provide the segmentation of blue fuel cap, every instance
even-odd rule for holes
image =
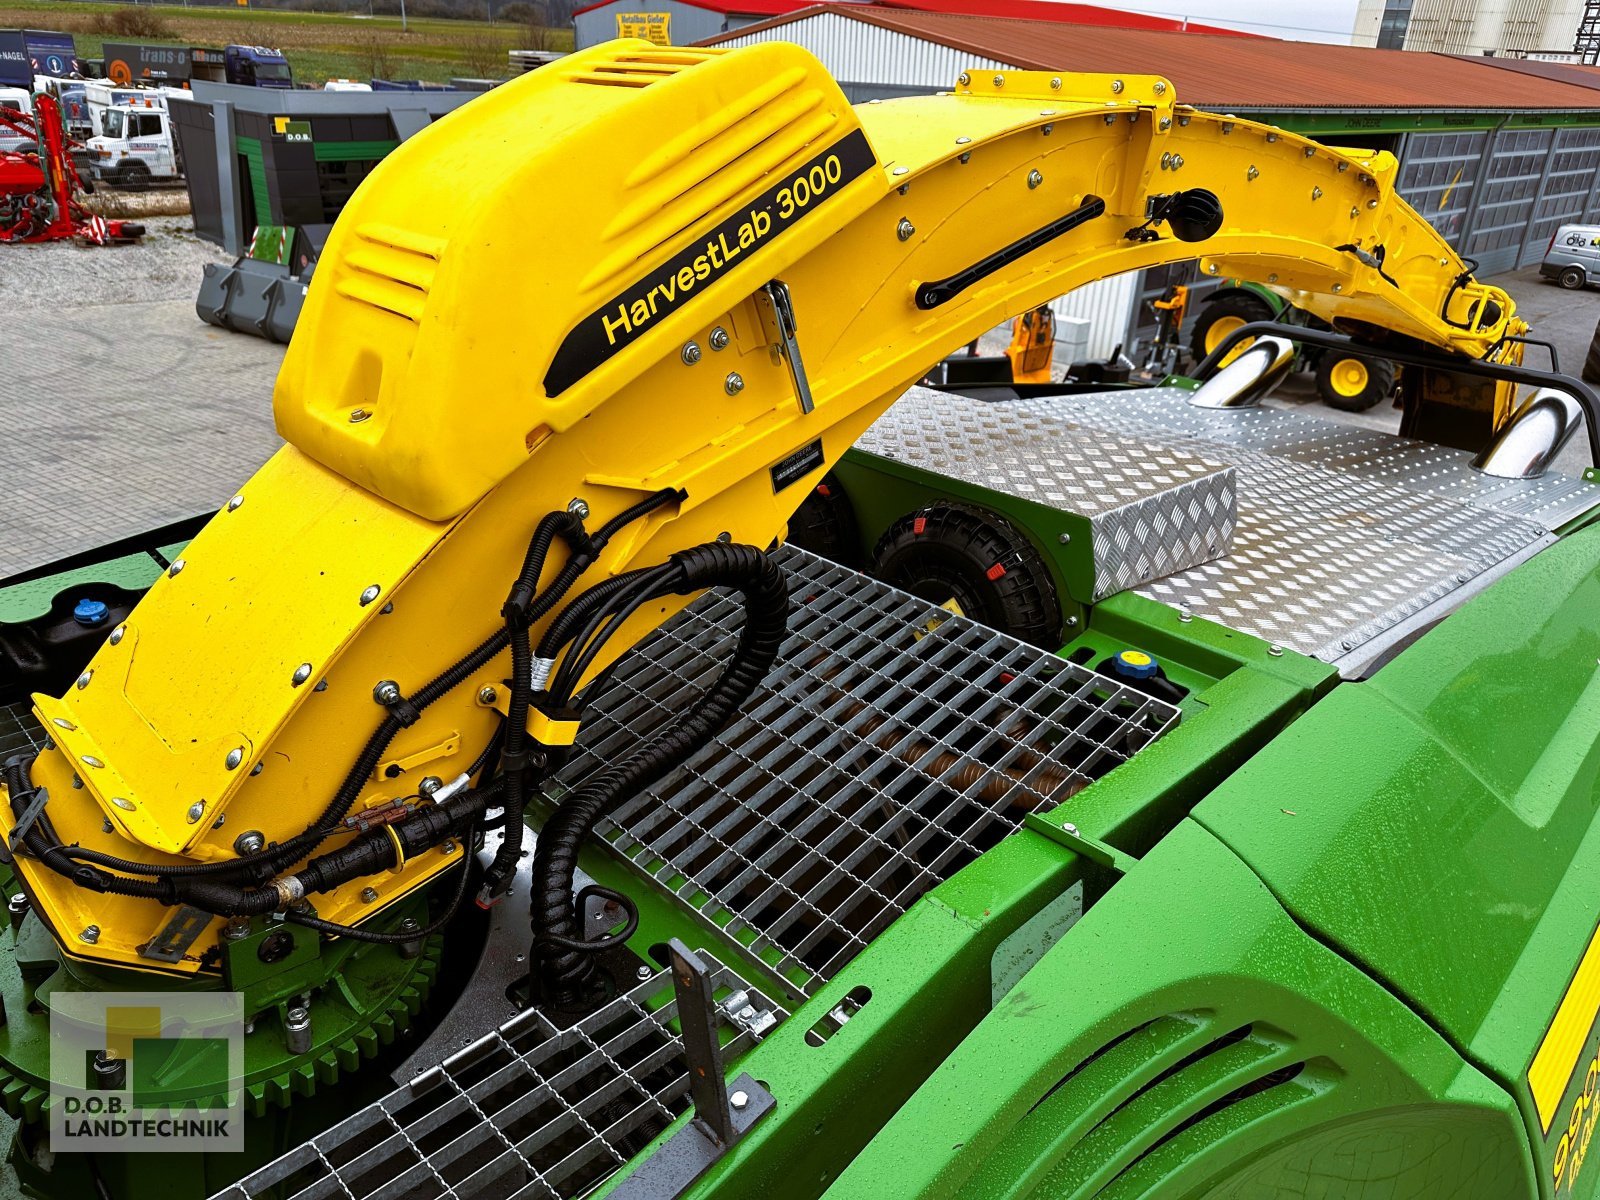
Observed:
[[[1146,679],[1154,677],[1159,669],[1157,661],[1150,655],[1138,650],[1123,650],[1116,655],[1113,661],[1115,671],[1122,676],[1134,679]]]
[[[79,599],[73,611],[74,619],[81,625],[88,627],[94,627],[102,624],[108,619],[108,606],[103,602],[92,599]]]

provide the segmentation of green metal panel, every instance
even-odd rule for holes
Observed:
[[[1291,112],[1257,112],[1240,114],[1294,132],[1322,138],[1332,135],[1358,136],[1364,133],[1395,133],[1419,131],[1459,131],[1508,127],[1590,127],[1600,125],[1600,111],[1570,111],[1535,113],[1508,113],[1504,110],[1461,112],[1304,111]]]
[[[262,145],[259,139],[240,136],[235,139],[236,152],[245,157],[248,167],[257,221],[269,221],[274,214],[265,171]]]
[[[316,161],[343,161],[380,160],[396,148],[398,141],[391,139],[386,140],[335,142],[317,141],[313,146]]]

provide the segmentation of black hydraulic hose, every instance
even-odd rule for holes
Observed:
[[[582,630],[571,641],[571,646],[548,690],[553,702],[560,706],[566,704],[583,673],[618,626],[643,604],[655,597],[680,591],[681,572],[675,564],[669,563],[637,573],[631,587],[614,593],[606,604],[598,607]]]
[[[753,693],[776,659],[787,632],[789,598],[784,573],[761,551],[751,546],[714,543],[675,554],[671,560],[683,571],[677,587],[683,592],[721,585],[740,590],[747,616],[732,658],[699,704],[675,724],[654,736],[642,749],[579,788],[561,804],[539,835],[534,857],[531,912],[536,960],[540,965],[547,1001],[561,1006],[581,999],[592,966],[589,954],[570,948],[582,942],[582,928],[572,897],[579,850],[597,822],[628,797],[661,778],[701,749]]]

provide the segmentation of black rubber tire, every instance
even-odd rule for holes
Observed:
[[[1029,643],[1051,650],[1060,648],[1062,617],[1055,586],[1043,558],[1024,534],[1004,519],[987,510],[946,503],[930,505],[899,519],[883,534],[874,552],[872,573],[881,580],[938,605],[953,600],[967,617]]]
[[[1208,353],[1206,346],[1207,334],[1215,323],[1224,318],[1238,318],[1246,322],[1273,320],[1276,315],[1268,303],[1255,295],[1237,294],[1214,299],[1206,303],[1197,315],[1191,333],[1189,351],[1195,365],[1204,360]]]
[[[1587,282],[1587,275],[1583,268],[1575,266],[1570,266],[1561,270],[1557,278],[1558,284],[1563,288],[1569,290],[1581,290]]]
[[[138,161],[127,164],[120,183],[125,189],[139,191],[147,190],[151,186],[152,180],[151,173],[146,165]]]
[[[845,566],[859,569],[862,557],[859,528],[852,505],[838,479],[830,472],[824,476],[801,503],[789,522],[787,542]]]
[[[1316,385],[1321,400],[1332,408],[1350,412],[1362,412],[1371,409],[1391,395],[1395,378],[1395,368],[1390,361],[1330,352],[1321,355],[1316,368]],[[1357,395],[1342,394],[1333,384],[1332,375],[1337,364],[1349,358],[1358,359],[1367,371],[1367,386]]]
[[[1586,354],[1581,374],[1586,382],[1600,384],[1600,324],[1598,322]]]

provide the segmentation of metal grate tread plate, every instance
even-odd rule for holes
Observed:
[[[0,763],[18,753],[37,753],[43,745],[44,734],[33,713],[29,703],[22,702],[12,705],[0,705]]]
[[[536,1009],[527,1010],[401,1087],[218,1194],[216,1200],[552,1200],[568,1200],[589,1193],[690,1107],[688,1078],[681,1042],[668,1026],[677,1014],[670,975],[662,970],[568,1029],[557,1028]],[[787,1015],[703,951],[718,1000],[742,990],[780,1020]],[[756,1036],[720,1015],[732,1036],[724,1045],[725,1060],[731,1062],[755,1044]]]
[[[1020,826],[1026,812],[1053,806],[1142,749],[1179,718],[1175,707],[792,546],[775,552],[790,578],[794,605],[785,649],[765,684],[707,751],[623,805],[599,831],[644,876],[684,901],[726,936],[740,937],[804,992],[831,976],[924,893]],[[637,747],[714,679],[737,637],[742,612],[728,596],[703,596],[628,654],[594,704],[576,754],[560,780],[568,788]]]

